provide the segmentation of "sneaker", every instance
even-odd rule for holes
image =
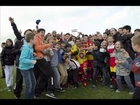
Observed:
[[[73,87],[71,88],[73,89],[77,89],[79,87],[75,86]]]
[[[77,89],[78,87],[78,83],[76,84],[74,84],[72,88],[73,89]]]
[[[56,91],[64,93],[62,92],[64,92],[66,91],[62,88],[57,88]]]
[[[56,99],[56,95],[55,97],[54,93],[50,92],[52,93],[48,93],[45,95],[51,98]]]
[[[118,89],[114,92],[119,93],[120,91]]]
[[[33,98],[34,99],[38,98],[34,95]]]
[[[96,86],[97,85],[93,85],[92,88],[95,88]]]
[[[7,88],[9,92],[12,90],[12,86],[10,86],[8,87]]]
[[[135,93],[133,92],[129,92],[129,94],[133,95]]]
[[[10,90],[12,89],[8,89],[8,92],[12,91]]]
[[[17,97],[15,94],[15,99],[20,99],[20,97]]]
[[[108,86],[111,88],[109,89],[113,89],[113,85]]]
[[[12,90],[9,86],[8,89],[9,92]]]

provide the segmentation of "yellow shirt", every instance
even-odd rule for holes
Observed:
[[[73,53],[76,51],[77,51],[78,48],[76,44],[74,44],[71,50],[72,54]]]
[[[94,58],[91,52],[88,52],[88,54],[86,54],[87,60],[93,60]]]
[[[77,60],[79,63],[79,64],[83,64],[86,60],[87,62],[86,51],[84,50],[79,50],[79,52],[76,56]]]
[[[93,60],[94,58],[92,53],[91,52],[87,52],[87,56],[86,54],[87,60]],[[88,46],[88,48],[92,46],[92,45],[89,41],[86,46],[87,48]]]

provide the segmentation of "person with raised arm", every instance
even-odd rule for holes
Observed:
[[[24,32],[24,36],[22,36],[20,31],[18,31],[18,29],[14,21],[14,18],[10,17],[9,16],[9,20],[11,24],[14,34],[15,35],[17,40],[16,41],[14,47],[16,49],[20,51],[16,54],[16,61],[15,59],[16,63],[15,66],[16,64],[16,76],[14,90],[14,94],[16,99],[20,99],[21,93],[23,88],[22,87],[23,82],[23,78],[20,72],[19,67],[19,59],[21,52],[22,47],[25,42],[24,38],[27,33],[31,33],[34,32],[30,29],[25,30]]]

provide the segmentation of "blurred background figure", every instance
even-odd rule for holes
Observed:
[[[1,79],[2,78],[5,78],[5,75],[4,70],[1,65],[2,75]],[[2,42],[1,45],[2,51],[4,48],[6,43],[4,42]]]

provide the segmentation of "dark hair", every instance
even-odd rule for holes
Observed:
[[[101,44],[100,43],[99,41],[95,41],[92,43],[96,46],[98,46],[98,48],[99,48]]]
[[[70,37],[70,33],[66,33],[65,35],[69,35]]]
[[[114,31],[117,32],[117,29],[115,28],[110,28],[112,29],[116,30]]]
[[[3,42],[0,44],[4,45],[7,43]]]
[[[139,31],[140,33],[140,29],[135,29],[134,32],[137,31]]]
[[[129,30],[130,33],[131,29],[131,26],[130,25],[127,25],[123,26],[123,29]]]
[[[103,34],[111,35],[110,34],[110,30],[108,29],[107,28]]]
[[[119,27],[118,29],[123,29],[123,27]]]
[[[80,37],[76,37],[75,41],[78,40],[80,40]]]
[[[86,33],[84,36],[85,37],[89,37]]]
[[[65,48],[70,47],[72,47],[72,45],[68,43],[65,45]]]
[[[7,47],[7,41],[10,41],[11,43],[11,47],[13,47],[13,43],[12,39],[7,39],[5,44]]]
[[[30,33],[26,34],[26,35],[25,39],[27,43],[30,42],[31,39],[34,39],[35,34],[31,33]]]
[[[43,28],[41,28],[36,31],[39,33],[42,31],[46,32],[45,31],[45,29]]]

